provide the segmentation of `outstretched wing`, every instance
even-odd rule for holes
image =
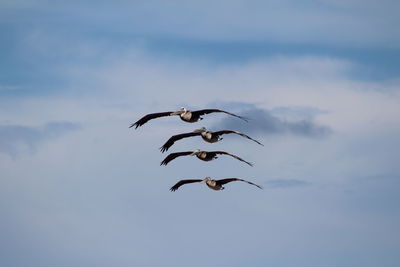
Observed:
[[[248,122],[248,119],[244,117],[240,116],[237,115],[223,110],[217,109],[203,109],[201,110],[193,111],[191,112],[195,115],[202,115],[216,112],[220,112],[228,114],[232,116],[234,116],[243,120],[247,122]]]
[[[162,153],[166,151],[173,145],[175,141],[185,138],[194,136],[199,135],[202,133],[189,132],[191,133],[186,133],[175,135],[170,138],[169,139],[160,149]]]
[[[139,126],[141,126],[150,120],[157,118],[166,116],[170,116],[172,112],[162,112],[160,113],[156,113],[148,114],[143,117],[136,122],[132,124],[131,124],[129,128],[134,127],[134,125],[136,130]]]
[[[186,151],[188,152],[182,152],[172,153],[167,156],[160,164],[161,165],[166,165],[171,161],[178,157],[182,156],[186,156],[191,154],[194,152],[190,151]]]
[[[199,182],[203,181],[200,179],[189,179],[187,180],[181,180],[175,184],[175,185],[170,188],[171,191],[175,191],[181,186],[185,184]]]
[[[218,180],[216,182],[221,185],[231,182],[236,181],[240,181],[245,182],[249,184],[253,185],[261,189],[262,189],[262,187],[258,185],[248,181],[238,178],[228,178],[224,179]]]
[[[253,164],[244,160],[241,158],[237,156],[224,151],[212,151],[212,153],[221,154],[228,155],[234,158],[246,163],[247,164],[251,166],[253,166]]]
[[[214,133],[218,135],[228,134],[232,134],[230,133],[236,134],[251,140],[255,142],[260,145],[264,146],[263,144],[256,140],[252,138],[245,134],[241,133],[237,131],[229,130],[224,130],[215,132]]]

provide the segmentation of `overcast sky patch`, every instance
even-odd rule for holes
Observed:
[[[80,129],[82,127],[79,124],[70,122],[58,121],[60,122],[50,122],[38,127],[21,125],[0,125],[0,153],[4,153],[14,157],[19,153],[27,150],[31,152],[35,151],[40,143],[53,139],[57,138],[72,131]]]
[[[269,180],[265,182],[265,184],[267,187],[276,188],[281,188],[298,187],[311,185],[311,183],[303,180],[291,179],[277,179],[273,180]]]

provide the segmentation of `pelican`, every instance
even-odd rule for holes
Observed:
[[[162,153],[166,151],[173,145],[175,141],[185,138],[195,136],[201,136],[203,140],[210,143],[214,143],[219,141],[223,139],[220,135],[227,134],[236,134],[251,140],[257,143],[258,144],[263,146],[263,144],[242,133],[236,131],[230,130],[223,130],[215,132],[209,131],[204,127],[202,127],[202,128],[194,130],[193,132],[185,133],[172,136],[160,149]]]
[[[207,114],[216,112],[220,112],[225,113],[229,115],[234,116],[243,120],[248,121],[246,118],[237,115],[223,110],[217,109],[205,109],[193,111],[189,110],[183,107],[180,108],[180,109],[174,112],[168,112],[154,113],[148,114],[143,117],[136,122],[130,125],[129,129],[130,128],[135,126],[135,130],[136,129],[140,126],[141,126],[150,120],[161,117],[177,115],[179,115],[181,119],[182,120],[186,122],[193,123],[203,119],[201,116]]]
[[[198,182],[201,183],[205,183],[209,188],[217,191],[219,190],[223,190],[224,188],[224,184],[235,181],[241,181],[255,186],[261,189],[262,189],[262,187],[258,185],[248,181],[238,178],[229,178],[217,180],[212,179],[209,177],[204,178],[206,179],[192,179],[182,180],[178,182],[173,186],[169,189],[172,191],[175,191],[181,186],[185,184]]]
[[[194,151],[181,152],[173,153],[169,154],[160,164],[161,165],[166,165],[171,161],[178,157],[183,156],[188,156],[188,155],[192,156],[196,155],[200,160],[206,161],[210,161],[219,158],[216,156],[221,154],[225,155],[228,155],[243,162],[251,166],[253,166],[253,164],[244,160],[237,156],[223,151],[203,151],[199,149],[197,149]]]

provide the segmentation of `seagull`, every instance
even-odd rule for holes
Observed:
[[[150,120],[155,119],[161,117],[171,116],[175,115],[179,115],[181,119],[182,120],[186,122],[193,123],[203,119],[201,116],[206,114],[218,112],[226,113],[227,114],[238,118],[243,120],[247,122],[249,120],[246,118],[223,110],[217,109],[205,109],[193,111],[187,109],[183,107],[182,106],[179,110],[172,112],[164,112],[147,114],[136,122],[132,124],[131,124],[129,128],[135,127],[136,130],[139,126],[141,126]]]
[[[169,154],[160,164],[161,165],[166,165],[171,161],[178,157],[183,156],[188,156],[188,155],[192,156],[196,155],[200,160],[206,161],[210,161],[218,158],[217,155],[228,155],[245,163],[251,166],[253,166],[253,164],[244,160],[237,156],[223,151],[203,151],[199,149],[194,150],[196,151],[190,151],[173,153]]]
[[[173,145],[175,141],[185,138],[195,136],[201,136],[203,140],[210,143],[214,143],[219,141],[223,139],[220,135],[227,134],[236,134],[251,140],[257,143],[258,144],[263,146],[263,144],[256,140],[244,134],[237,131],[229,130],[223,130],[214,132],[210,131],[209,131],[204,127],[202,127],[191,132],[175,135],[168,139],[168,140],[160,149],[162,153],[166,151]]]
[[[229,178],[217,180],[212,179],[209,177],[204,178],[206,179],[193,179],[181,180],[175,184],[175,185],[170,188],[171,191],[175,191],[181,186],[185,184],[198,182],[201,183],[205,183],[210,189],[217,190],[223,190],[224,188],[224,184],[235,181],[241,181],[255,186],[261,189],[262,189],[262,187],[258,185],[248,181],[238,178]]]

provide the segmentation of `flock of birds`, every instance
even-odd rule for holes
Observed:
[[[180,117],[180,119],[186,122],[191,123],[197,122],[204,119],[200,116],[216,112],[220,113],[224,113],[241,119],[247,122],[248,120],[241,116],[219,109],[206,109],[191,111],[183,107],[176,111],[172,112],[151,113],[146,115],[128,127],[130,128],[134,127],[136,129],[151,120],[157,118],[176,115]],[[205,141],[209,143],[214,143],[223,139],[221,136],[225,134],[235,134],[251,140],[260,145],[264,145],[258,141],[242,133],[232,130],[224,130],[213,132],[208,130],[204,127],[191,132],[175,135],[169,138],[160,149],[162,153],[166,152],[177,141],[187,137],[200,136]],[[173,160],[182,156],[195,156],[199,159],[205,161],[210,161],[218,158],[218,155],[225,155],[230,156],[251,166],[253,166],[253,164],[233,154],[223,151],[205,151],[198,149],[197,150],[172,153],[165,157],[160,165],[166,165]],[[191,179],[181,180],[170,188],[171,191],[176,191],[180,186],[191,183],[205,183],[210,189],[217,190],[223,190],[225,184],[235,181],[241,181],[255,186],[261,189],[263,188],[258,185],[240,178],[228,178],[217,180],[207,177],[203,179]]]

